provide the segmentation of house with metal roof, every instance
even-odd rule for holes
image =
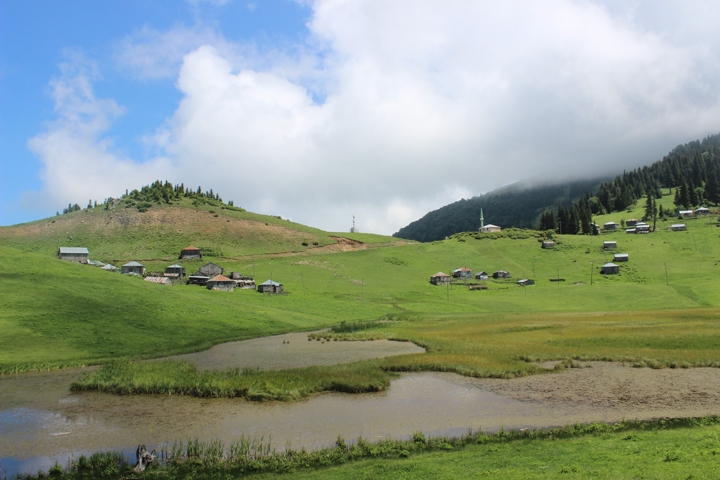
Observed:
[[[491,224],[487,224],[479,228],[479,232],[482,233],[492,233],[499,232],[503,229],[499,226]]]
[[[459,279],[472,279],[473,277],[473,273],[471,269],[465,267],[461,267],[453,271],[452,276]]]
[[[141,263],[134,261],[125,264],[121,266],[121,273],[124,274],[143,275],[145,271],[145,267]]]
[[[200,272],[195,272],[195,273],[189,276],[188,278],[188,282],[187,283],[191,285],[206,285],[210,277]]]
[[[451,276],[442,272],[438,272],[430,277],[430,283],[434,285],[442,285],[449,284],[451,281]]]
[[[602,266],[600,270],[601,274],[619,274],[619,269],[621,268],[617,265],[613,263],[608,262]]]
[[[165,268],[164,275],[165,277],[178,278],[186,276],[186,268],[178,264],[174,264]]]
[[[615,262],[628,262],[629,260],[629,255],[624,253],[622,254],[615,254],[613,260]]]
[[[606,231],[613,231],[618,230],[620,226],[618,223],[614,222],[608,222],[603,224],[603,230]]]
[[[670,230],[675,231],[682,231],[687,230],[686,224],[673,224],[669,227],[668,227]]]
[[[501,270],[494,272],[493,275],[492,275],[494,279],[507,278],[511,278],[511,276],[509,272],[502,270]]]
[[[172,283],[169,277],[159,277],[149,276],[144,278],[145,281],[158,284],[169,285]]]
[[[283,293],[283,285],[270,279],[257,286],[257,291],[261,293]]]
[[[482,271],[477,273],[476,272],[475,279],[480,280],[486,280],[490,277],[489,276],[486,271]]]
[[[202,253],[200,249],[191,245],[181,250],[180,254],[179,259],[202,259]]]
[[[199,272],[204,275],[211,277],[223,274],[224,269],[218,265],[211,262],[200,267]]]
[[[535,281],[531,279],[521,279],[516,282],[519,286],[530,286],[535,285]]]
[[[107,264],[101,268],[106,271],[117,272],[119,269],[113,265],[111,264]]]
[[[234,280],[232,280],[222,275],[216,275],[207,281],[206,287],[211,290],[234,291],[236,285]]]
[[[678,212],[679,215],[684,218],[693,217],[694,215],[694,211],[692,210],[682,210]]]
[[[542,248],[545,249],[553,249],[555,246],[555,242],[551,240],[546,240],[542,241]]]
[[[617,242],[615,241],[604,241],[603,244],[603,248],[606,249],[613,249],[617,248]]]
[[[87,264],[89,261],[89,252],[87,248],[83,247],[59,247],[57,254],[57,258],[62,260],[71,261],[76,263]]]
[[[698,215],[702,215],[709,214],[710,212],[710,210],[706,207],[700,207],[695,210],[695,214]]]

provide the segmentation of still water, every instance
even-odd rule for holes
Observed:
[[[221,439],[228,442],[241,435],[270,438],[275,446],[317,448],[332,445],[339,434],[349,440],[362,436],[370,440],[386,437],[404,438],[419,429],[429,435],[458,435],[470,428],[491,431],[500,428],[542,427],[569,423],[620,418],[616,410],[597,408],[572,409],[566,406],[516,400],[488,391],[488,382],[507,382],[503,380],[471,379],[452,374],[428,373],[402,374],[385,392],[362,394],[326,393],[300,401],[255,403],[239,399],[201,399],[188,397],[151,395],[125,396],[92,392],[71,393],[68,386],[87,369],[0,376],[0,469],[7,475],[46,470],[58,460],[62,465],[69,457],[109,449],[131,453],[139,443],[155,447],[167,442],[197,438],[201,440]],[[406,342],[309,342],[306,334],[292,334],[223,345],[197,354],[178,356],[203,368],[233,366],[287,368],[293,366],[340,363],[372,357],[422,352],[421,348]]]

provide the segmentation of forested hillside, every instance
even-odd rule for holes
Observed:
[[[504,227],[522,227],[556,230],[566,234],[591,233],[592,216],[626,210],[644,198],[647,204],[647,217],[676,213],[668,207],[689,209],[701,205],[720,205],[720,133],[675,147],[667,156],[651,165],[624,172],[613,179],[601,179],[578,181],[526,188],[521,184],[511,185],[480,196],[461,200],[429,213],[420,219],[399,230],[394,236],[421,241],[435,241],[459,232],[475,230],[479,227],[480,208],[484,213],[486,222]],[[671,189],[673,197],[664,202],[665,211],[658,211],[659,204],[655,200],[663,197],[662,188]]]
[[[541,213],[559,204],[570,207],[573,201],[583,196],[589,191],[596,191],[598,187],[606,178],[567,182],[550,185],[530,186],[521,183],[515,184],[475,197],[458,201],[431,212],[400,230],[393,236],[420,241],[430,241],[439,240],[456,233],[479,229],[480,212],[482,208],[486,224],[491,223],[505,228],[512,227],[534,228]]]

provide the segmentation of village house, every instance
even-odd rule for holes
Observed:
[[[283,293],[283,285],[270,279],[257,286],[257,291],[261,293]]]
[[[520,286],[530,286],[535,285],[535,284],[534,280],[530,279],[522,279],[515,282]]]
[[[185,247],[187,248],[182,249],[180,254],[179,259],[202,259],[202,253],[200,249],[196,247],[192,246]]]
[[[615,241],[604,241],[603,244],[603,248],[606,249],[613,249],[617,248],[617,242]]]
[[[246,289],[255,289],[256,285],[254,279],[251,277],[247,277],[243,275],[239,272],[232,272],[227,277],[234,281],[237,288]]]
[[[630,228],[625,230],[626,234],[636,234],[637,232],[635,228]]]
[[[171,279],[167,277],[159,277],[149,276],[144,278],[145,281],[158,284],[169,285],[171,284]]]
[[[608,223],[604,223],[603,228],[604,231],[614,231],[618,230],[620,226],[618,223],[614,222],[606,222]]]
[[[677,214],[683,218],[690,218],[694,217],[694,211],[692,210],[682,210],[678,212],[679,213]]]
[[[628,262],[629,260],[629,255],[627,254],[615,254],[613,260],[615,262]]]
[[[186,269],[182,266],[178,264],[174,264],[165,268],[164,275],[166,277],[178,278],[186,276]]]
[[[202,285],[202,286],[206,285],[210,277],[200,272],[195,272],[195,273],[189,276],[188,278],[188,282],[187,283],[191,285]]]
[[[613,263],[608,262],[601,267],[601,274],[619,274],[619,266]]]
[[[695,210],[695,214],[698,215],[705,215],[710,213],[710,210],[706,207],[700,207]]]
[[[442,272],[438,272],[430,277],[430,283],[434,285],[440,285],[449,284],[451,281],[451,276]]]
[[[480,271],[482,272],[478,272],[475,276],[475,279],[480,280],[486,280],[490,277],[489,276],[485,271]]]
[[[630,219],[625,222],[626,226],[631,227],[635,226],[639,221],[638,219],[633,218],[631,219]]]
[[[69,261],[82,264],[87,264],[89,261],[89,252],[87,248],[83,247],[59,247],[57,254],[57,258],[63,260]]]
[[[686,224],[673,224],[669,227],[668,227],[670,230],[675,231],[682,231],[687,230]]]
[[[111,264],[107,264],[101,268],[106,271],[117,272],[119,269],[113,265]]]
[[[545,249],[553,249],[555,246],[555,242],[551,240],[544,240],[542,243],[542,248]]]
[[[234,291],[236,282],[222,275],[216,275],[208,280],[205,287],[211,290]]]
[[[460,279],[471,279],[473,278],[473,274],[472,270],[465,267],[461,267],[453,271],[453,277]]]
[[[511,276],[509,272],[502,270],[501,270],[494,272],[493,275],[492,275],[494,279],[507,278],[511,278]]]
[[[650,225],[646,223],[640,222],[641,223],[637,223],[635,228],[637,234],[646,234],[650,233]]]
[[[203,275],[210,277],[212,277],[223,274],[223,268],[211,262],[204,265],[200,267],[199,272]]]
[[[143,275],[145,272],[145,267],[141,263],[134,261],[125,264],[121,266],[121,274]]]

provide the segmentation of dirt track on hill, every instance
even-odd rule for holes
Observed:
[[[472,381],[476,386],[515,400],[538,403],[548,407],[565,407],[574,411],[619,411],[626,418],[687,417],[709,415],[720,415],[720,368],[663,369],[635,368],[617,363],[597,362],[587,362],[588,368],[569,369],[556,373],[504,380],[477,379]]]

